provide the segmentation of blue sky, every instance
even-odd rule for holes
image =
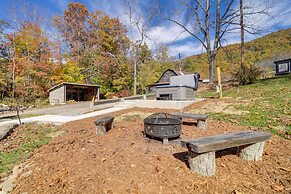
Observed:
[[[54,36],[56,32],[51,26],[51,18],[56,15],[61,15],[67,7],[68,2],[80,2],[86,5],[90,11],[101,10],[105,12],[113,17],[117,17],[130,29],[130,25],[128,15],[128,9],[125,3],[126,0],[82,0],[78,1],[64,0],[0,0],[1,6],[0,18],[3,19],[10,20],[16,15],[20,18],[29,18],[30,15],[37,14],[42,17],[42,27],[46,32],[52,36]],[[181,28],[173,23],[163,19],[155,19],[147,26],[147,32],[148,38],[146,42],[152,50],[154,50],[163,44],[168,45],[171,55],[177,57],[180,52],[183,57],[201,53],[204,51],[200,43],[185,32],[183,34]],[[257,5],[261,7],[266,6],[270,6],[269,10],[270,16],[260,15],[246,19],[261,27],[263,31],[262,35],[275,31],[291,27],[291,0],[245,0],[245,4],[253,6]],[[135,12],[134,17],[139,18],[142,23],[146,23],[146,20],[151,12],[153,1],[151,0],[133,0],[135,3]],[[181,8],[177,0],[159,0],[160,4],[159,13],[163,15],[170,15],[173,8]],[[240,42],[240,31],[236,31],[225,36],[229,44]],[[135,29],[129,30],[129,36],[134,39],[139,39],[139,35],[136,29]],[[174,16],[177,20],[183,18],[184,11]],[[257,37],[252,35],[246,34],[246,40],[251,40]],[[12,10],[15,5],[17,6],[16,12]],[[237,7],[238,0],[236,0],[236,5]],[[30,7],[27,9],[24,7]]]

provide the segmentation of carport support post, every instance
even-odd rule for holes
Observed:
[[[78,98],[78,103],[80,101],[79,88],[79,86],[77,90]]]
[[[100,88],[97,88],[97,95],[96,96],[98,101],[100,97],[99,98],[100,92]]]
[[[64,85],[64,103],[66,103],[67,96],[67,92],[66,91],[67,87],[68,86]]]

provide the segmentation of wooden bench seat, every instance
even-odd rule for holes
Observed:
[[[96,122],[94,122],[97,127],[96,132],[97,135],[103,135],[105,134],[111,129],[114,118],[115,117],[109,116],[104,116],[106,117],[98,118],[94,121]]]
[[[207,128],[207,123],[208,115],[204,114],[196,114],[188,113],[184,113],[176,112],[178,113],[173,113],[171,114],[180,118],[180,119],[184,118],[188,118],[197,120],[197,127],[201,129],[206,130]]]
[[[266,132],[250,131],[239,131],[241,132],[236,132],[220,135],[205,137],[192,140],[181,140],[181,146],[188,149],[188,160],[191,170],[199,174],[204,175],[211,176],[215,174],[215,152],[221,150],[229,148],[238,147],[238,153],[239,157],[245,160],[257,161],[262,159],[263,150],[265,141],[271,138],[271,134]]]

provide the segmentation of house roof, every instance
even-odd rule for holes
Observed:
[[[63,82],[59,84],[54,86],[47,91],[51,91],[55,89],[64,85],[68,85],[80,87],[93,87],[100,88],[100,85],[85,84],[75,83]]]
[[[167,69],[167,70],[163,72],[163,73],[160,77],[158,81],[155,83],[158,83],[163,76],[167,71],[172,71],[176,76],[183,75],[185,74],[181,71],[178,71],[170,69]]]
[[[183,87],[187,88],[196,89],[194,87],[183,85],[165,85],[163,86],[157,86],[157,88],[178,88]]]
[[[168,70],[165,70],[158,80],[153,84],[147,85],[148,87],[151,86],[157,86],[164,85],[168,85],[171,83],[167,82],[159,82],[163,76],[167,71],[171,71],[172,72],[177,76],[189,74],[191,74],[191,73],[174,70],[170,69],[166,69]]]
[[[282,63],[286,62],[291,61],[291,58],[289,58],[285,59],[276,61],[274,61],[275,64],[280,63],[284,62]]]
[[[172,70],[177,74],[175,75],[185,75],[185,73],[181,71]],[[170,69],[169,68],[169,70],[170,70]]]
[[[156,86],[165,85],[169,85],[171,83],[167,82],[162,82],[160,83],[156,83],[148,85],[149,86]]]

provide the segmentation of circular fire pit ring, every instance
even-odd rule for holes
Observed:
[[[177,138],[180,136],[181,132],[181,126],[182,120],[170,114],[164,113],[155,113],[151,115],[144,119],[144,131],[146,135],[147,136],[153,138],[158,138],[167,141],[168,139]]]

